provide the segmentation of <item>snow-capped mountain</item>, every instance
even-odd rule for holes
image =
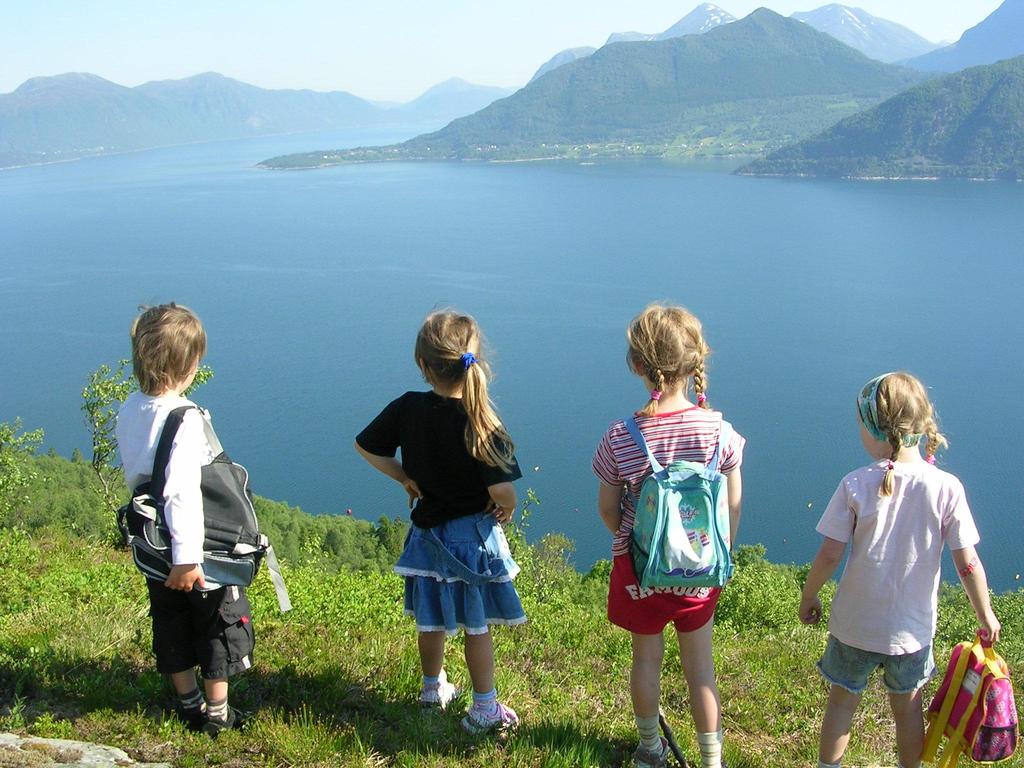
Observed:
[[[871,58],[888,63],[909,59],[936,49],[940,46],[922,37],[906,27],[874,16],[861,9],[835,4],[830,4],[812,11],[793,13],[792,17],[834,37],[844,43],[862,52]]]
[[[613,33],[606,41],[606,45],[618,42],[636,42],[662,40],[675,38],[693,34],[702,34],[716,27],[736,20],[734,16],[716,5],[706,3],[698,6],[692,11],[666,30],[660,33],[649,33],[631,32]]]
[[[674,38],[692,34],[703,34],[723,24],[731,23],[736,20],[734,16],[716,5],[707,3],[699,6],[667,30],[655,36],[654,39],[660,40]]]

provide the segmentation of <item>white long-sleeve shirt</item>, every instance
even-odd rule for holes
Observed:
[[[186,413],[172,445],[167,467],[164,494],[164,515],[172,539],[172,560],[174,564],[202,563],[205,532],[201,486],[201,468],[212,461],[214,456],[205,436],[203,417],[197,409]],[[168,414],[177,407],[194,404],[183,396],[172,394],[153,396],[134,391],[119,409],[115,431],[127,485],[131,491],[150,479],[157,446]]]

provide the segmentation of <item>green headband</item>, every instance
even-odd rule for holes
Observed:
[[[857,399],[858,410],[861,421],[871,436],[877,440],[884,442],[889,442],[889,436],[880,428],[877,410],[877,393],[882,381],[894,372],[889,372],[876,377],[867,382],[862,389]],[[922,436],[921,434],[908,434],[902,436],[901,441],[905,447],[912,447],[918,444]]]

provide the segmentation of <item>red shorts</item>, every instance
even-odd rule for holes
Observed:
[[[721,589],[716,587],[667,587],[643,588],[636,577],[631,556],[627,554],[614,557],[609,586],[608,603],[608,618],[614,624],[636,634],[659,634],[670,621],[674,623],[676,630],[680,632],[691,632],[703,627],[713,616]]]

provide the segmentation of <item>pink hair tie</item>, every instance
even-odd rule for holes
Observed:
[[[930,455],[926,456],[926,462],[931,465],[935,465],[936,463],[936,459],[934,455]]]
[[[650,399],[655,402],[660,401],[662,394],[663,393],[659,390],[656,389],[651,391],[650,395]]]
[[[704,405],[707,401],[707,396],[703,393],[697,393],[697,401],[698,405]]]

